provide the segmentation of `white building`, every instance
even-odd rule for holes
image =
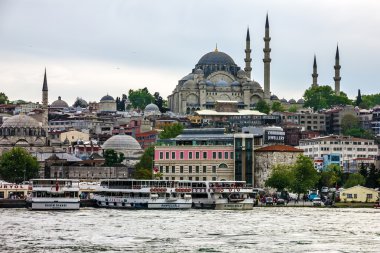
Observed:
[[[331,136],[320,137],[309,139],[304,139],[300,141],[298,148],[303,149],[305,155],[311,158],[320,157],[330,154],[340,154],[340,162],[342,167],[345,161],[347,162],[357,158],[375,158],[379,155],[379,151],[378,147],[374,142],[374,140],[371,140],[346,136],[329,135]]]

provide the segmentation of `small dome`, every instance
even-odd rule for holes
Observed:
[[[119,135],[115,135],[111,137],[106,141],[104,143],[102,147],[105,151],[107,149],[120,150],[141,150],[141,147],[137,140],[133,138],[134,137],[127,135],[121,134]]]
[[[237,73],[238,78],[245,78],[247,75],[247,73],[243,70],[239,70]]]
[[[41,127],[39,122],[36,121],[36,120],[29,116],[22,114],[18,115],[16,115],[9,118],[2,124],[1,128],[10,127],[14,127],[12,128],[19,127],[33,128],[37,128]]]
[[[180,80],[182,81],[193,80],[194,78],[194,74],[191,73],[187,75]]]
[[[152,104],[149,104],[146,106],[144,111],[146,112],[151,111],[149,112],[154,111],[158,111],[158,112],[160,111],[158,106],[156,104],[150,103]]]
[[[255,81],[253,81],[253,85],[252,83],[253,88],[258,89],[262,89],[261,85],[257,82]]]
[[[231,86],[238,86],[241,84],[237,81],[235,81],[231,83]]]
[[[206,82],[207,87],[208,86],[213,86],[214,84],[212,81],[208,80]]]
[[[235,63],[232,58],[228,55],[226,53],[215,50],[215,51],[210,52],[201,57],[201,58],[198,62],[197,66],[200,65],[235,65]]]
[[[103,96],[100,101],[102,102],[103,101],[110,101],[114,102],[115,101],[113,97],[107,94],[108,95]]]
[[[54,101],[50,106],[50,107],[55,108],[68,108],[69,106],[64,100],[63,101],[59,95],[58,100]]]
[[[288,103],[288,101],[284,98],[280,100],[282,103]]]
[[[224,80],[218,80],[215,85],[221,87],[228,87],[229,86],[227,82]]]
[[[290,99],[289,102],[291,104],[295,104],[296,102],[294,99]]]
[[[278,97],[275,95],[273,95],[269,98],[272,100],[278,100]]]
[[[300,99],[296,102],[299,104],[304,104],[305,101],[302,99]]]
[[[194,73],[198,75],[200,75],[204,74],[203,70],[201,69],[196,69]]]
[[[185,88],[193,89],[196,88],[196,84],[194,80],[189,80],[185,82],[182,87]]]

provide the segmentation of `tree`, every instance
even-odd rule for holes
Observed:
[[[111,149],[106,149],[104,152],[103,157],[105,158],[105,162],[104,165],[107,166],[114,166],[118,164],[121,164],[125,159],[125,157],[123,153],[117,153],[115,150]]]
[[[88,107],[88,105],[86,101],[79,97],[77,97],[75,103],[74,101],[73,107],[77,107],[86,108]]]
[[[380,181],[379,183],[380,177],[380,169],[376,169],[375,165],[373,164],[371,164],[369,168],[369,170],[368,174],[366,178],[366,181],[365,186],[371,188],[376,188],[380,187]]]
[[[8,97],[4,94],[6,93],[0,92],[0,104],[5,104],[9,103]]]
[[[273,108],[271,108],[273,112],[283,112],[284,110],[284,108],[280,102],[276,101],[274,103],[273,101],[272,107]]]
[[[358,93],[358,95],[356,99],[356,103],[355,101],[356,106],[360,106],[361,105],[363,101],[361,96],[361,92],[359,88]]]
[[[154,156],[154,146],[151,146],[146,149],[144,153],[141,157],[139,162],[136,164],[134,174],[133,172],[133,177],[136,179],[152,179],[153,160]]]
[[[365,184],[365,180],[364,176],[358,173],[354,173],[350,174],[345,184],[344,183],[344,188],[348,188],[359,185],[363,185]]]
[[[297,108],[298,109],[296,105],[292,105],[288,108],[288,112],[295,112],[293,113],[297,112]]]
[[[260,112],[267,114],[269,114],[270,110],[270,108],[268,104],[265,100],[261,99],[263,100],[258,101],[255,108],[257,110]]]
[[[365,130],[360,126],[360,124],[359,119],[355,116],[351,114],[347,114],[342,117],[341,125],[342,129],[342,133],[345,135],[361,138],[372,139],[374,139],[374,135],[371,131]]]
[[[322,109],[330,108],[335,105],[348,105],[353,103],[348,99],[348,98],[346,94],[342,92],[338,95],[337,96],[330,86],[313,86],[306,90],[303,97],[305,101],[304,106],[305,108],[310,107],[314,109],[316,111]]]
[[[291,171],[293,178],[293,179],[290,186],[291,191],[298,194],[298,198],[301,193],[305,193],[309,190],[314,188],[317,183],[319,179],[319,177],[318,173],[315,169],[313,163],[313,162],[310,158],[302,155],[300,155],[297,159],[297,160]]]
[[[135,90],[129,89],[128,96],[133,108],[135,108],[144,109],[146,106],[147,105],[154,102],[154,98],[153,95],[149,93],[148,89],[145,87],[146,88]]]
[[[169,125],[163,127],[163,131],[159,134],[159,138],[162,139],[167,139],[174,138],[180,134],[181,134],[184,128],[182,124],[178,123],[173,124]]]
[[[291,170],[291,166],[285,165],[280,165],[280,164],[273,167],[272,172],[270,176],[265,182],[265,186],[277,189],[278,192],[282,192],[286,189],[291,185],[292,177]]]
[[[377,94],[363,95],[362,96],[362,103],[359,105],[361,109],[362,108],[368,109],[373,107],[377,105],[380,105],[380,93]]]
[[[25,149],[16,147],[5,153],[0,157],[0,176],[3,180],[14,183],[20,183],[25,180],[28,180],[32,178],[37,178],[39,175],[39,164],[35,157],[31,156]]]
[[[154,105],[155,103],[158,107],[161,113],[165,113],[167,110],[167,108],[164,108],[164,101],[162,97],[160,96],[159,92],[155,92],[153,96],[154,96]]]

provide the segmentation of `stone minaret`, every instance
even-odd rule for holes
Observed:
[[[340,93],[340,80],[341,82],[340,71],[341,65],[339,63],[339,49],[337,45],[335,60],[335,64],[334,68],[335,70],[335,75],[334,79],[335,83],[335,91],[336,95],[339,95]]]
[[[251,73],[252,69],[251,64],[252,61],[251,57],[250,40],[249,28],[247,28],[246,45],[245,54],[246,52],[246,58],[244,59],[245,63],[245,67],[244,69],[247,74],[247,76],[250,80],[251,78]]]
[[[46,136],[48,135],[47,130],[48,132],[48,89],[46,71],[46,67],[45,69],[44,80],[43,84],[42,93],[42,103],[43,115],[42,126],[45,130],[46,134]]]
[[[270,56],[271,48],[269,47],[269,43],[271,39],[271,37],[269,35],[269,28],[268,13],[266,17],[265,32],[265,37],[263,38],[265,43],[265,46],[263,50],[264,54],[264,60],[263,58],[264,66],[264,99],[270,100],[270,64],[271,60]]]
[[[317,81],[318,75],[317,70],[316,55],[314,55],[313,71],[312,77],[313,79],[312,87],[317,87],[319,86]]]

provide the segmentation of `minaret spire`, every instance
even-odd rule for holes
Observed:
[[[265,46],[263,50],[264,54],[264,60],[263,58],[264,66],[264,99],[269,100],[270,98],[270,64],[271,60],[270,55],[271,49],[269,45],[271,38],[269,34],[269,28],[268,13],[266,16],[265,33],[265,37],[263,38],[265,43]]]
[[[43,112],[42,127],[44,128],[45,134],[47,137],[48,135],[48,86],[47,82],[46,67],[45,69],[44,78],[42,92],[42,106]]]
[[[46,69],[45,67],[44,79],[42,91],[48,91],[47,80],[46,73]]]
[[[317,80],[318,77],[317,68],[316,55],[314,54],[313,70],[312,76],[313,80],[312,87],[317,87],[319,86]]]
[[[335,85],[335,94],[338,95],[340,94],[340,80],[341,82],[340,71],[341,65],[339,63],[340,59],[339,58],[339,51],[338,44],[336,50],[335,63],[335,67],[334,65],[335,73],[334,79]]]
[[[251,73],[252,69],[251,64],[252,60],[251,57],[250,40],[249,28],[247,28],[246,43],[246,47],[245,52],[246,56],[244,60],[245,62],[245,67],[244,69],[247,74],[247,76],[250,80],[251,78]]]

